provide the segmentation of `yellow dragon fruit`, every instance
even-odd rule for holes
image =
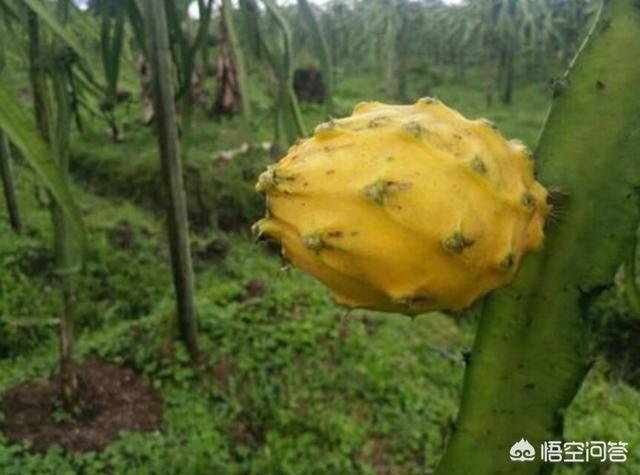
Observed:
[[[433,310],[462,310],[488,291],[510,283],[523,256],[542,245],[544,219],[550,211],[546,190],[534,179],[531,153],[520,141],[506,141],[487,120],[469,120],[435,99],[425,98],[412,105],[387,105],[376,102],[359,103],[350,117],[332,120],[317,127],[313,136],[292,146],[285,157],[261,175],[255,188],[267,197],[267,216],[254,225],[254,232],[281,241],[285,258],[317,278],[332,290],[338,303],[348,306],[415,314]]]

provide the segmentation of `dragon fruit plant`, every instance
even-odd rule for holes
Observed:
[[[267,216],[255,225],[255,233],[280,240],[285,258],[323,282],[342,305],[414,314],[435,310],[462,310],[487,293],[476,340],[468,363],[458,421],[437,472],[441,475],[517,475],[549,473],[554,469],[539,458],[523,463],[510,460],[509,450],[521,440],[535,448],[545,441],[562,439],[563,416],[591,365],[585,319],[591,300],[609,285],[632,244],[639,221],[638,194],[640,187],[640,3],[636,0],[605,0],[582,47],[564,77],[555,81],[553,103],[533,160],[528,150],[518,141],[507,141],[485,120],[469,120],[437,101],[428,98],[404,107],[371,102],[358,105],[352,116],[319,125],[313,136],[293,146],[282,160],[262,174],[256,187],[267,197]],[[548,190],[553,188],[554,219],[547,219],[551,210]]]

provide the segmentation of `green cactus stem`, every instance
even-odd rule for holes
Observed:
[[[233,7],[230,0],[222,0],[222,15],[224,27],[231,47],[232,57],[236,70],[240,95],[241,108],[244,121],[249,130],[248,124],[251,119],[251,111],[249,91],[249,81],[247,71],[245,58],[241,43],[238,38],[233,16]]]
[[[324,84],[326,89],[325,106],[326,114],[330,116],[333,112],[334,104],[333,106],[334,74],[332,62],[327,42],[317,18],[308,0],[298,0],[298,8],[302,22],[304,23],[309,33],[311,43],[320,62]]]
[[[612,281],[615,272],[628,253],[634,238],[639,218],[637,189],[640,185],[640,30],[640,9],[636,0],[607,0],[604,4],[590,33],[563,82],[566,86],[555,98],[536,152],[538,173],[542,183],[563,188],[567,195],[561,220],[550,225],[542,252],[527,257],[513,285],[492,294],[486,302],[465,379],[461,406],[455,431],[437,471],[437,475],[522,475],[551,473],[553,466],[542,463],[539,455],[541,442],[561,439],[564,413],[577,392],[589,368],[585,315],[592,299]],[[509,448],[522,438],[527,439],[537,450],[536,460],[526,463],[509,461]]]
[[[291,29],[284,15],[273,0],[261,0],[266,9],[272,17],[281,33],[281,59],[276,57],[276,51],[280,52],[280,48],[273,48],[263,39],[262,46],[272,68],[278,79],[279,87],[276,98],[276,142],[280,141],[286,133],[288,143],[294,142],[296,138],[307,136],[298,101],[293,88],[293,46]]]
[[[143,4],[144,15],[147,23],[149,60],[154,81],[154,109],[156,113],[156,125],[161,174],[165,191],[165,203],[173,279],[177,300],[178,325],[181,337],[193,359],[197,358],[198,350],[197,311],[196,306],[193,268],[189,240],[188,220],[178,131],[174,100],[169,42],[169,34],[167,30],[167,14],[164,3],[153,0],[145,0]]]

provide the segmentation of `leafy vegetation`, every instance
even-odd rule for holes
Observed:
[[[84,228],[88,245],[82,269],[74,281],[75,361],[100,360],[129,366],[162,395],[164,410],[161,426],[151,433],[122,433],[102,452],[67,452],[55,445],[44,452],[33,451],[28,441],[14,441],[0,430],[0,474],[201,474],[433,474],[455,429],[464,377],[482,311],[482,302],[458,317],[435,313],[411,319],[361,310],[345,313],[319,284],[295,269],[286,269],[275,246],[251,241],[249,227],[263,212],[264,204],[253,188],[258,174],[310,125],[349,113],[356,103],[366,100],[398,101],[432,94],[469,117],[489,117],[507,138],[519,138],[532,147],[537,143],[551,97],[564,89],[559,77],[581,40],[594,11],[594,2],[474,0],[454,8],[440,3],[397,0],[333,2],[320,9],[312,2],[195,2],[202,18],[189,20],[186,0],[166,1],[170,44],[174,86],[198,318],[198,352],[194,358],[183,342],[177,321],[163,201],[166,189],[161,175],[153,123],[160,109],[151,106],[152,87],[143,3],[128,0],[124,9],[107,0],[93,0],[83,12],[70,1],[0,1],[0,45],[11,45],[0,54],[0,127],[9,137],[16,202],[20,210],[21,234],[14,233],[7,209],[0,206],[0,392],[59,372],[60,289],[67,274],[59,273],[50,208],[57,201],[77,230]],[[586,324],[593,364],[565,418],[565,440],[629,441],[627,464],[563,464],[554,474],[631,474],[640,472],[640,403],[637,338],[640,332],[637,304],[633,299],[637,253],[631,251],[615,282],[590,305]],[[49,90],[57,139],[42,140],[28,112],[37,113],[37,96],[29,80],[29,19],[38,21],[44,45],[69,56],[52,56],[44,71]],[[295,69],[317,69],[326,86],[324,103],[299,102],[293,83]],[[51,161],[68,145],[69,176]],[[220,91],[230,94],[230,109],[214,115]],[[74,417],[74,412],[58,407],[54,415],[63,421]],[[0,429],[8,416],[0,404]],[[56,8],[66,3],[66,17]]]

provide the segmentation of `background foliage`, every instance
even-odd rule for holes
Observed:
[[[102,453],[66,454],[55,446],[45,453],[32,453],[27,444],[11,444],[0,434],[0,472],[5,474],[142,473],[426,474],[436,466],[456,416],[465,361],[473,339],[477,307],[460,318],[431,313],[414,319],[357,310],[346,316],[320,286],[294,269],[282,273],[278,250],[251,242],[248,227],[263,211],[263,204],[252,188],[258,173],[274,158],[263,142],[286,142],[297,124],[278,126],[278,120],[298,120],[277,111],[291,100],[288,71],[265,56],[284,52],[283,33],[274,17],[248,0],[232,12],[246,65],[250,111],[212,118],[217,86],[213,67],[218,59],[221,18],[215,7],[210,26],[190,65],[204,77],[180,111],[185,181],[190,219],[203,362],[193,366],[184,347],[175,340],[173,295],[160,205],[161,185],[152,130],[140,123],[145,110],[145,86],[136,64],[142,47],[132,0],[122,32],[118,33],[119,14],[94,1],[86,14],[73,9],[69,32],[78,37],[88,75],[77,69],[78,107],[71,142],[71,188],[87,228],[88,254],[77,292],[77,359],[96,357],[132,366],[161,391],[166,407],[161,429],[151,434],[125,434]],[[475,0],[454,8],[437,2],[373,1],[331,2],[322,10],[313,7],[332,61],[333,115],[345,115],[361,100],[403,101],[431,93],[470,117],[490,116],[507,138],[517,137],[534,146],[558,75],[576,49],[594,6],[590,1]],[[15,150],[17,191],[25,223],[23,234],[12,234],[4,208],[0,213],[0,391],[56,370],[56,317],[59,311],[47,194],[41,180]],[[568,440],[622,440],[631,443],[630,462],[622,466],[582,465],[559,467],[558,474],[631,474],[640,472],[639,355],[633,344],[640,333],[640,319],[627,297],[630,276],[621,271],[618,282],[593,306],[591,330],[598,360],[566,419]],[[2,81],[28,109],[32,98],[26,74],[25,39],[14,20],[0,27],[6,45]],[[295,5],[278,10],[291,29],[292,67],[328,69]],[[187,2],[174,2],[182,17],[173,34],[177,86],[190,66],[183,56],[196,39],[200,22],[186,19]],[[308,127],[326,118],[326,105],[302,103],[299,120]],[[8,19],[21,15],[13,2],[0,1],[0,10]],[[246,144],[246,150],[229,158],[222,153]],[[104,37],[110,38],[108,51],[99,48]],[[118,90],[130,94],[118,103]]]

